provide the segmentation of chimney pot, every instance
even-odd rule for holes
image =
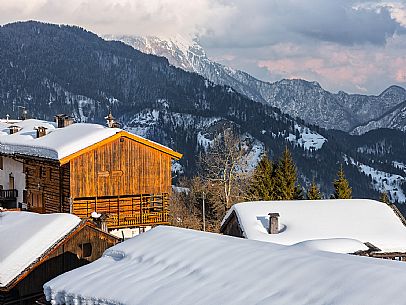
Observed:
[[[39,138],[46,135],[46,129],[48,128],[41,126],[36,127],[35,129],[37,132],[37,138]]]
[[[278,214],[280,213],[269,213],[269,224],[268,233],[271,234],[278,234],[279,232],[279,228],[278,219],[280,215]]]
[[[10,135],[14,134],[18,132],[22,129],[20,126],[13,125],[8,127],[9,129],[9,133]]]
[[[116,122],[115,119],[112,114],[111,109],[112,108],[109,108],[109,112],[107,116],[105,118],[107,122],[107,126],[110,128],[117,128],[119,127],[119,123]]]
[[[73,119],[65,114],[58,114],[54,116],[55,120],[56,124],[57,122],[57,128],[61,128],[66,127],[72,124],[73,124]]]

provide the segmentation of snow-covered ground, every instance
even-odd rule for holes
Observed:
[[[295,124],[295,129],[298,133],[299,137],[297,139],[296,135],[290,133],[286,140],[306,150],[317,150],[321,149],[323,145],[327,140],[326,138],[316,132],[313,131],[306,127]]]
[[[358,167],[359,171],[363,173],[367,176],[371,175],[372,181],[372,185],[375,190],[379,192],[387,192],[390,198],[390,200],[395,201],[402,203],[406,202],[406,197],[401,187],[402,184],[406,182],[406,178],[402,176],[396,174],[388,173],[383,171],[377,170],[369,166],[354,160],[353,158],[349,158],[345,157],[344,159],[346,163],[350,162]],[[394,163],[394,166],[404,170],[402,167],[402,163]]]
[[[51,214],[40,214],[28,212],[9,212],[0,212],[0,287],[4,287],[39,257],[48,249],[72,230],[81,222],[79,217],[69,214],[61,214],[57,213]]]
[[[81,305],[90,304],[116,305],[120,304],[133,305],[143,304],[154,305],[170,304],[183,305],[198,305],[219,304],[223,305],[308,304],[316,305],[363,304],[375,305],[390,304],[404,304],[406,297],[406,263],[304,249],[298,246],[285,246],[178,228],[160,226],[106,250],[102,258],[90,264],[64,274],[50,281],[44,285],[45,296],[55,304]]]
[[[396,174],[392,174],[377,170],[369,166],[363,164],[359,164],[359,169],[367,176],[371,175],[372,179],[372,183],[374,187],[374,189],[381,192],[384,191],[388,192],[391,199],[392,200],[400,202],[406,202],[406,197],[403,191],[400,186],[401,184],[405,182],[405,178]]]
[[[341,253],[353,253],[360,250],[367,250],[365,242],[371,243],[385,252],[406,252],[406,228],[398,217],[388,205],[377,201],[365,199],[351,199],[347,200],[310,200],[288,201],[272,201],[240,203],[233,206],[228,212],[223,221],[223,224],[234,211],[244,235],[248,239],[270,242],[286,245],[298,244],[302,247]],[[268,234],[269,220],[268,213],[279,213],[279,234]]]
[[[394,167],[395,167],[402,170],[406,173],[406,165],[403,163],[395,161],[392,162],[392,163]]]

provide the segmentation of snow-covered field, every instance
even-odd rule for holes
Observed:
[[[389,194],[390,200],[395,201],[402,203],[406,202],[406,197],[400,185],[406,182],[406,178],[402,176],[377,170],[369,166],[356,161],[352,158],[345,157],[344,159],[346,163],[350,162],[358,167],[359,171],[363,173],[367,176],[371,176],[372,180],[372,185],[375,190],[379,192],[386,192]],[[393,162],[394,166],[400,169],[404,169],[403,164],[398,162]]]
[[[223,221],[223,224],[228,216],[235,212],[244,235],[248,239],[271,242],[286,245],[298,245],[303,247],[340,253],[353,253],[357,251],[368,249],[364,243],[368,242],[386,252],[406,252],[406,228],[398,217],[388,205],[377,201],[365,199],[352,199],[342,200],[315,200],[251,202],[235,204],[227,214]],[[279,234],[268,234],[269,220],[268,213],[279,213]]]
[[[312,131],[307,127],[300,126],[296,124],[295,125],[295,129],[298,133],[299,137],[298,138],[293,134],[289,134],[289,135],[286,139],[290,142],[306,150],[317,150],[321,149],[323,145],[327,140],[326,138],[316,132]]]
[[[406,263],[304,249],[296,246],[285,246],[178,228],[161,226],[108,249],[102,258],[92,263],[57,277],[44,285],[45,296],[55,304],[83,305],[88,304],[116,305],[120,304],[133,305],[141,304],[156,305],[169,304],[184,305],[198,305],[219,304],[223,305],[308,304],[316,305],[361,304],[404,304],[406,297]]]

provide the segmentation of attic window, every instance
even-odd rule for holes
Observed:
[[[90,243],[84,243],[80,244],[80,245],[82,256],[82,258],[86,258],[91,257],[92,253],[92,244]]]

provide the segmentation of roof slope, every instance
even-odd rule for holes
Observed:
[[[55,304],[116,304],[136,305],[140,304],[156,305],[160,304],[195,305],[220,304],[224,305],[269,304],[311,304],[315,305],[322,304],[402,304],[406,298],[406,263],[326,252],[305,250],[291,247],[178,228],[161,226],[126,241],[107,250],[102,258],[92,263],[64,274],[50,281],[44,285],[45,296]]]
[[[0,212],[0,287],[5,287],[19,275],[36,260],[40,257],[57,242],[64,237],[76,227],[81,222],[79,217],[69,214],[56,213],[54,214],[40,214],[28,212],[9,212]]]
[[[113,136],[126,136],[132,139],[172,155],[176,158],[180,158],[181,154],[175,152],[169,148],[154,142],[124,131],[118,128],[108,128],[98,124],[78,123],[62,128],[55,128],[56,123],[32,119],[12,123],[0,122],[0,153],[7,154],[18,154],[46,158],[56,160],[70,160],[69,157],[74,155],[76,156],[88,148],[101,143],[109,139],[113,140]],[[47,135],[36,139],[36,129],[39,125],[47,128]],[[9,135],[9,126],[13,125],[21,127],[21,130],[14,134]]]
[[[223,222],[235,211],[245,238],[276,243],[286,245],[290,245],[298,243],[302,246],[336,252],[351,253],[368,248],[362,243],[369,242],[385,252],[406,252],[406,228],[392,209],[385,204],[377,201],[364,199],[352,199],[348,200],[316,200],[251,202],[236,204],[228,212]],[[267,231],[269,219],[267,215],[271,212],[279,213],[279,234],[268,234]]]

